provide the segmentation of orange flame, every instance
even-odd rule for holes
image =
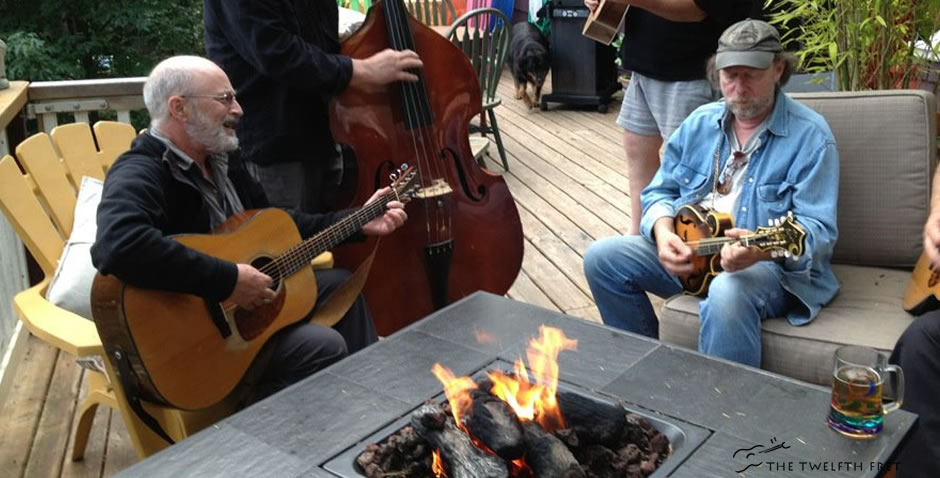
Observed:
[[[472,400],[469,394],[470,390],[476,389],[477,386],[470,377],[456,377],[452,371],[436,362],[432,367],[431,371],[443,385],[445,394],[450,404],[453,416],[458,427],[463,428],[463,422],[461,417],[468,415],[472,404]]]
[[[447,476],[443,466],[442,461],[439,450],[435,449],[432,454],[432,465],[431,469],[435,476],[439,478],[444,478]]]
[[[557,360],[558,354],[563,350],[573,350],[577,348],[577,340],[567,338],[562,330],[554,327],[540,326],[540,338],[530,340],[526,353],[534,379],[534,383],[530,381],[525,365],[521,359],[514,362],[514,375],[508,375],[500,371],[495,371],[486,373],[493,383],[491,393],[509,404],[521,420],[537,421],[548,433],[565,426],[565,422],[557,403],[556,397],[559,371]],[[448,368],[436,363],[431,370],[442,383],[458,427],[465,430],[461,417],[467,416],[471,410],[472,402],[469,391],[478,388],[469,377],[456,377]]]
[[[567,338],[559,328],[540,326],[541,338],[530,340],[527,355],[535,380],[534,384],[529,381],[528,374],[522,361],[516,361],[514,368],[515,376],[508,376],[498,371],[487,373],[493,383],[492,393],[507,402],[514,410],[520,419],[537,421],[543,428],[550,432],[565,427],[565,422],[557,403],[556,397],[559,369],[557,362],[558,353],[563,350],[572,350],[577,348],[577,340]]]

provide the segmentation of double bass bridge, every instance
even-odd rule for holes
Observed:
[[[417,191],[416,196],[417,198],[426,199],[443,196],[452,193],[453,191],[452,187],[442,178],[437,178],[432,181],[430,185],[423,186]]]

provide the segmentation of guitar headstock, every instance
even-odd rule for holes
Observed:
[[[769,226],[758,228],[754,235],[748,238],[747,245],[756,247],[762,250],[769,250],[781,255],[794,258],[800,257],[804,253],[806,232],[795,220],[791,212],[787,215],[777,219],[772,219]]]
[[[390,196],[403,203],[407,203],[416,196],[420,186],[419,175],[416,167],[403,163],[397,170],[389,175],[392,190]]]

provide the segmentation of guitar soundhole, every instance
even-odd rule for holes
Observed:
[[[250,264],[255,268],[271,277],[272,279],[271,289],[277,291],[279,290],[280,280],[280,273],[278,272],[275,264],[273,264],[273,259],[269,257],[260,257],[253,260]]]

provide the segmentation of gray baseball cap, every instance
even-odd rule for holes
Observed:
[[[727,28],[719,38],[715,66],[717,70],[733,66],[745,66],[754,68],[765,69],[769,68],[776,53],[783,51],[778,32],[772,25],[759,20],[747,19],[736,23]]]

